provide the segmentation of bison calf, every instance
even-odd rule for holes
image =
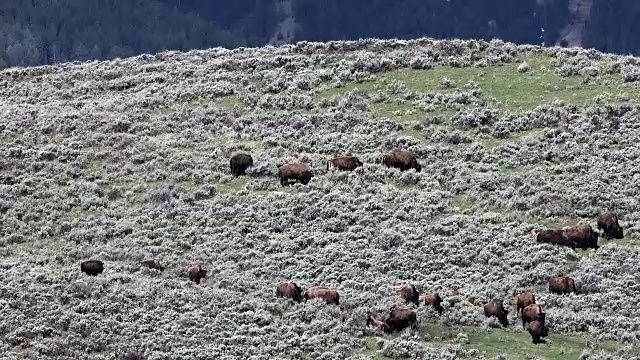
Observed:
[[[337,291],[328,287],[322,286],[317,286],[311,288],[302,295],[306,302],[306,300],[317,298],[324,300],[326,304],[332,304],[339,305],[339,295]]]
[[[232,156],[230,160],[230,167],[231,173],[235,176],[246,175],[246,168],[253,166],[253,160],[250,154],[243,153],[239,153]]]
[[[530,324],[529,332],[532,338],[532,343],[536,344],[544,342],[541,338],[548,336],[548,329],[545,323],[545,313],[540,312],[537,316],[535,320]]]
[[[412,284],[407,284],[403,286],[402,286],[399,291],[401,297],[408,303],[413,303],[417,306],[419,306],[419,294],[414,285]]]
[[[301,163],[292,163],[288,164],[285,164],[279,167],[278,171],[278,175],[282,186],[288,185],[290,180],[298,181],[304,185],[308,184],[312,177],[314,176],[313,173],[308,165]]]
[[[195,282],[196,284],[200,284],[202,279],[206,277],[207,271],[207,270],[202,269],[200,265],[192,265],[188,270],[188,275],[190,280]]]
[[[425,306],[431,305],[438,313],[440,315],[441,315],[444,309],[441,305],[443,300],[442,299],[437,292],[432,294],[426,294],[423,301]]]
[[[523,329],[525,329],[527,323],[531,323],[536,319],[537,319],[538,314],[542,313],[542,308],[537,304],[531,304],[527,306],[522,310],[521,318],[522,320]]]
[[[418,163],[414,154],[405,150],[400,151],[396,151],[388,152],[383,155],[383,164],[388,167],[392,167],[400,169],[400,171],[406,171],[413,168],[417,172],[421,172],[422,166]]]
[[[374,316],[369,316],[367,319],[366,326],[370,326],[372,324],[377,328],[388,334],[392,332],[392,329],[383,321],[378,320],[374,318],[372,317]]]
[[[96,276],[101,273],[103,272],[104,268],[103,262],[99,260],[86,260],[81,263],[80,267],[81,271],[91,276]]]
[[[301,302],[303,298],[302,295],[302,289],[294,282],[282,282],[277,286],[276,291],[276,297],[282,297],[291,299],[297,302]]]
[[[483,306],[485,316],[489,318],[493,316],[497,318],[501,324],[505,327],[509,325],[507,316],[508,312],[504,308],[503,303],[494,304],[496,303],[488,303]]]
[[[555,276],[550,278],[548,284],[548,288],[550,293],[559,294],[565,294],[573,292],[577,294],[578,292],[576,289],[574,280],[572,278],[565,276]]]
[[[609,240],[612,238],[618,239],[622,239],[624,237],[623,232],[623,228],[619,225],[617,216],[615,212],[608,210],[598,215],[597,222],[597,227],[599,231],[603,229],[603,234],[606,239]]]
[[[327,162],[327,172],[332,168],[336,168],[340,171],[351,171],[355,170],[358,166],[363,166],[363,164],[357,157],[351,156],[343,156],[341,157],[337,157]]]

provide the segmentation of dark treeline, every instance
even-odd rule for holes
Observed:
[[[2,0],[0,4],[0,68],[8,66],[46,64],[67,61],[123,57],[143,53],[153,53],[167,49],[186,50],[196,48],[254,46],[300,40],[321,41],[365,38],[370,37],[407,39],[425,36],[437,38],[499,38],[517,43],[554,45],[565,27],[576,19],[569,11],[569,0],[348,0],[61,0]],[[635,20],[640,12],[640,2],[629,0],[572,0],[579,3],[592,2],[591,16],[583,28],[583,45],[605,51],[638,54],[640,50],[640,24]]]

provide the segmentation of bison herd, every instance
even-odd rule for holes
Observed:
[[[283,187],[296,182],[306,185],[315,176],[309,165],[299,162],[294,162],[278,166],[278,170],[277,174]],[[382,158],[382,164],[388,167],[398,168],[402,171],[413,169],[420,173],[422,166],[418,163],[414,154],[405,150],[386,152]],[[354,156],[340,156],[327,161],[326,166],[327,171],[334,168],[340,171],[353,171],[358,167],[362,167],[364,163]],[[246,153],[237,153],[230,158],[230,171],[235,176],[246,175],[246,170],[253,165],[253,159],[251,155]]]

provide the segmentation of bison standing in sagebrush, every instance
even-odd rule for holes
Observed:
[[[401,287],[399,291],[401,297],[408,303],[413,303],[417,306],[419,306],[419,294],[414,285],[412,284],[406,284]]]
[[[548,328],[545,324],[545,320],[546,316],[545,313],[541,313],[537,314],[537,318],[530,324],[529,332],[532,338],[532,342],[535,344],[542,343],[541,338],[548,336]]]
[[[568,238],[563,230],[553,229],[546,229],[538,232],[536,239],[538,243],[547,243],[557,245],[566,246],[575,249],[576,247],[576,243]]]
[[[206,278],[207,272],[207,270],[202,269],[200,265],[192,265],[188,270],[188,275],[190,280],[195,282],[196,284],[200,284],[202,279]]]
[[[603,229],[603,234],[606,239],[609,240],[612,238],[618,239],[622,239],[624,237],[623,232],[623,228],[619,225],[617,216],[615,212],[608,210],[598,215],[597,222],[597,227],[599,231]]]
[[[276,291],[276,297],[282,297],[291,299],[297,302],[301,302],[303,298],[302,294],[303,292],[301,288],[294,282],[282,282],[277,286]]]
[[[537,304],[531,304],[527,306],[522,310],[521,318],[522,320],[523,329],[525,329],[526,324],[532,322],[537,318],[538,314],[542,312],[542,308]]]
[[[575,282],[572,278],[565,276],[554,276],[549,279],[548,286],[550,293],[559,294],[567,294],[572,292],[577,294],[578,292],[575,286]]]
[[[484,313],[487,318],[496,317],[499,321],[505,327],[509,325],[507,316],[508,312],[504,308],[503,303],[494,304],[496,303],[488,303],[483,306]]]
[[[519,312],[523,309],[532,304],[536,304],[535,295],[531,292],[523,292],[517,296],[516,303],[516,311]]]
[[[373,317],[374,316],[369,316],[367,319],[366,326],[370,326],[372,324],[377,328],[388,334],[392,332],[392,329],[383,321],[378,320]]]
[[[598,239],[598,233],[593,230],[590,225],[581,224],[564,230],[566,236],[569,242],[572,242],[576,244],[576,247],[582,248],[584,250],[591,248],[597,250],[599,247],[597,243]]]
[[[316,298],[324,300],[326,304],[332,304],[339,305],[339,293],[334,289],[324,286],[317,286],[311,288],[303,294],[303,299],[307,300]]]
[[[421,172],[422,166],[418,163],[416,158],[414,154],[405,150],[400,151],[394,151],[383,154],[383,164],[388,167],[398,168],[402,171],[406,171],[413,168],[417,172]]]
[[[164,271],[164,267],[162,266],[157,258],[146,258],[141,261],[141,264],[146,266],[151,269],[156,269],[160,271]]]
[[[343,156],[341,157],[337,157],[327,162],[327,172],[331,168],[335,168],[341,171],[352,171],[359,167],[363,166],[363,164],[357,157],[351,156]]]
[[[442,299],[438,293],[434,293],[432,294],[425,294],[424,300],[424,305],[427,306],[431,305],[437,312],[441,315],[444,309],[443,310],[442,304],[441,306],[443,300]]]
[[[231,173],[235,176],[246,175],[246,169],[253,166],[253,160],[250,154],[243,153],[239,153],[232,156],[230,160],[230,169]]]
[[[86,260],[81,263],[80,266],[81,271],[91,276],[97,276],[98,274],[102,273],[104,269],[104,265],[102,261],[98,260]]]
[[[288,185],[290,180],[298,181],[304,185],[308,184],[311,179],[314,175],[311,169],[308,165],[301,163],[292,163],[286,164],[280,166],[278,170],[278,174],[282,186]]]
[[[415,311],[407,309],[401,309],[394,306],[390,310],[390,314],[384,322],[389,326],[392,331],[401,331],[408,327],[415,329],[417,328],[417,317]]]

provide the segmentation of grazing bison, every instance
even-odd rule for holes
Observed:
[[[593,230],[590,225],[581,224],[571,228],[564,230],[566,236],[569,242],[572,242],[576,244],[576,246],[585,250],[589,248],[598,249],[599,247],[597,243],[598,239],[598,233]]]
[[[192,265],[188,270],[188,275],[190,280],[195,282],[196,284],[200,284],[201,280],[206,277],[207,271],[207,270],[202,269],[200,265]]]
[[[91,276],[96,276],[101,273],[103,272],[104,268],[103,262],[99,260],[86,260],[81,263],[80,267],[81,271]]]
[[[392,329],[384,322],[376,319],[372,317],[374,316],[369,316],[367,320],[366,326],[370,326],[372,324],[377,328],[388,334],[392,333]]]
[[[162,266],[157,258],[146,258],[142,260],[141,263],[151,269],[156,269],[160,271],[164,271],[164,267]]]
[[[417,306],[419,306],[419,294],[414,285],[412,284],[407,284],[403,286],[402,286],[399,291],[401,297],[408,303],[413,303]]]
[[[282,282],[277,286],[276,291],[276,297],[282,297],[291,299],[297,302],[301,302],[303,298],[302,295],[302,289],[294,282]]]
[[[523,292],[517,296],[516,303],[516,311],[519,312],[523,309],[527,307],[529,305],[534,304],[536,303],[535,296],[532,292]]]
[[[545,229],[547,230],[542,230],[538,232],[536,239],[538,243],[546,243],[565,246],[575,249],[576,247],[576,243],[567,237],[564,230],[552,229]]]
[[[253,160],[250,154],[243,153],[239,153],[232,156],[230,160],[230,167],[231,173],[235,176],[246,175],[246,168],[253,166]]]
[[[412,168],[416,170],[416,172],[421,172],[422,166],[418,163],[414,154],[408,151],[403,150],[401,151],[394,151],[383,154],[383,164],[389,167],[399,168],[401,172],[408,170]]]
[[[337,157],[327,162],[327,172],[331,168],[336,168],[340,171],[351,171],[355,170],[358,166],[363,166],[363,164],[357,157],[351,156],[344,156],[340,157]]]
[[[306,302],[306,300],[317,298],[324,300],[326,304],[332,304],[339,305],[339,293],[334,289],[328,287],[322,286],[317,286],[311,288],[302,295]]]
[[[504,308],[503,303],[494,304],[496,303],[488,303],[483,306],[484,313],[486,317],[490,317],[494,316],[494,317],[498,318],[499,322],[505,327],[509,325],[507,317],[508,313]]]
[[[535,344],[545,342],[540,338],[548,336],[548,328],[545,324],[545,313],[541,313],[537,314],[537,318],[533,321],[532,321],[530,325],[529,332],[532,338],[532,342]]]
[[[394,305],[390,310],[390,314],[384,322],[387,324],[392,331],[401,331],[408,327],[415,329],[417,328],[417,317],[415,312],[411,310],[407,309],[403,309],[397,308]]]
[[[573,292],[577,294],[578,292],[576,289],[574,280],[572,278],[565,276],[554,276],[549,279],[548,286],[550,293],[559,294],[565,294]]]
[[[623,228],[619,225],[617,216],[615,212],[608,210],[598,215],[597,221],[597,227],[599,231],[603,229],[604,237],[608,240],[612,239],[610,238],[621,239],[624,237],[623,232]]]
[[[424,305],[426,306],[430,305],[441,315],[444,309],[441,305],[442,301],[443,301],[441,297],[440,297],[438,293],[435,293],[431,294],[426,294],[424,298]]]
[[[537,317],[539,313],[542,313],[542,308],[537,304],[531,304],[527,306],[522,310],[521,318],[522,320],[523,329],[525,329],[525,325],[534,321]]]
[[[282,186],[288,185],[290,180],[298,181],[304,185],[308,184],[312,177],[314,176],[313,173],[308,165],[301,163],[292,163],[288,164],[285,164],[279,167],[278,171],[278,175]]]

